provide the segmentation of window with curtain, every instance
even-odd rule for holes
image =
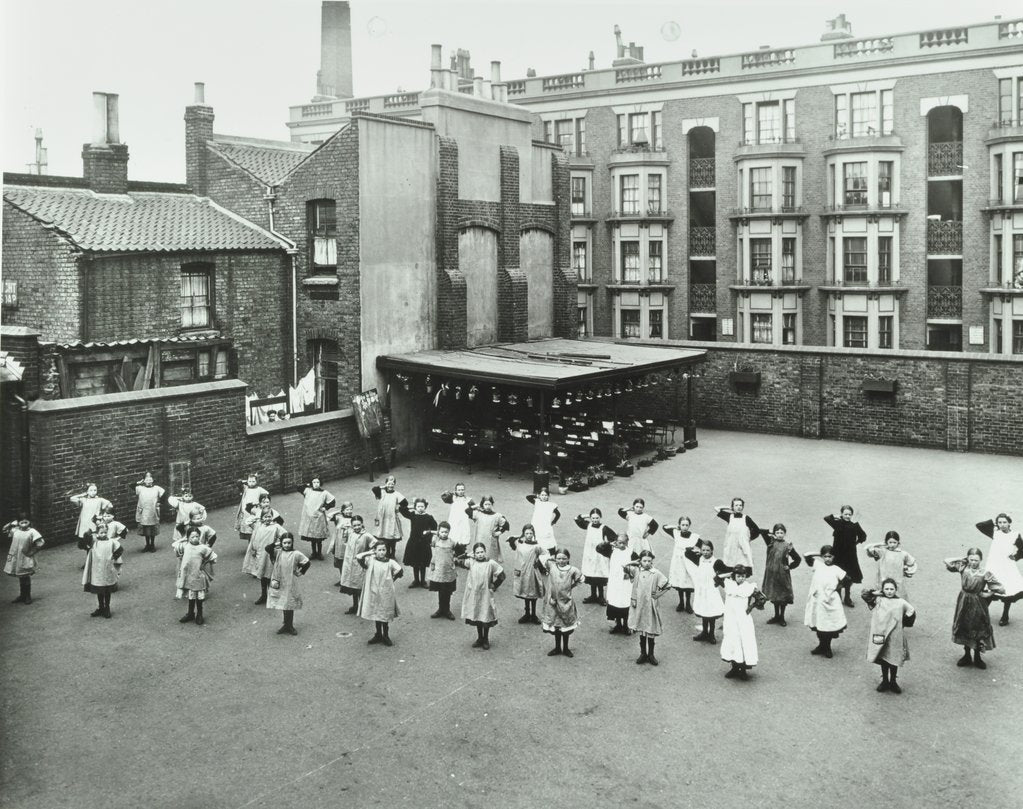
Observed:
[[[867,339],[868,317],[853,317],[847,316],[843,318],[843,346],[853,348],[867,348]]]
[[[786,237],[782,239],[782,281],[791,283],[796,280],[796,238]]]
[[[865,284],[867,280],[867,237],[845,237],[843,241],[844,251],[844,281],[848,284]]]
[[[647,210],[649,214],[660,214],[662,211],[662,175],[658,174],[649,174],[647,178],[648,182],[647,195]]]
[[[750,239],[750,261],[751,281],[755,284],[771,284],[772,259],[772,239]]]
[[[750,206],[752,210],[771,210],[773,203],[772,170],[769,166],[750,169]]]
[[[663,279],[663,242],[659,240],[651,240],[648,244],[648,268],[647,281],[653,283],[661,282]]]
[[[849,206],[864,206],[868,205],[867,180],[867,162],[856,162],[843,164],[844,174],[844,205]]]
[[[755,313],[751,315],[751,342],[756,343],[769,344],[773,343],[773,318],[772,314],[766,313]]]
[[[622,281],[628,283],[639,283],[641,279],[639,241],[621,241],[621,259]]]
[[[620,179],[620,193],[621,213],[627,215],[639,214],[639,175],[622,175]]]
[[[181,328],[208,328],[211,324],[212,294],[212,268],[202,265],[187,265],[181,270],[179,303],[181,314]]]
[[[336,206],[335,200],[313,200],[308,203],[307,218],[312,249],[311,264],[313,273],[335,273],[337,264],[337,245],[336,241],[337,231]]]

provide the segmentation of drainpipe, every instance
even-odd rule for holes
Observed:
[[[22,486],[21,496],[22,508],[27,514],[29,519],[32,519],[31,454],[29,403],[23,396],[15,394],[13,398],[20,412],[21,418],[20,438],[22,462]]]
[[[292,361],[292,386],[298,386],[298,365],[297,294],[297,245],[287,237],[276,231],[275,226],[274,203],[276,199],[273,186],[266,186],[264,197],[267,203],[268,212],[269,232],[274,236],[289,245],[287,252],[289,258],[291,271],[291,301],[292,309],[291,313]]]

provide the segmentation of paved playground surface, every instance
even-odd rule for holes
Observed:
[[[113,619],[89,618],[96,601],[79,586],[82,553],[69,544],[44,551],[30,607],[8,603],[18,592],[13,577],[0,584],[0,748],[0,807],[85,807],[158,809],[411,806],[422,807],[668,807],[1017,806],[1023,785],[1023,603],[997,635],[987,671],[957,668],[950,630],[959,579],[945,571],[940,559],[989,542],[972,526],[1004,509],[1023,525],[1023,463],[1020,459],[701,430],[700,448],[587,492],[555,496],[564,517],[556,532],[578,563],[583,535],[570,518],[596,504],[617,528],[616,509],[643,495],[649,512],[661,522],[691,514],[696,532],[719,542],[725,529],[712,510],[738,494],[761,527],[784,521],[799,552],[816,551],[831,535],[821,517],[850,501],[871,542],[893,527],[921,566],[910,593],[920,618],[908,633],[912,659],[900,670],[901,696],[875,693],[880,669],[864,661],[870,615],[858,597],[831,661],[809,655],[815,639],[800,621],[810,572],[802,566],[793,573],[796,596],[786,628],[763,624],[771,612],[755,613],[761,661],[748,682],[728,680],[716,647],[693,643],[694,618],[674,612],[674,593],[662,599],[666,629],[656,648],[660,667],[637,666],[638,639],[608,635],[602,607],[581,605],[583,625],[573,638],[574,659],[546,657],[550,636],[515,622],[521,612],[508,584],[498,592],[499,619],[489,652],[469,648],[476,634],[461,621],[429,620],[437,597],[398,581],[401,618],[391,626],[395,647],[366,646],[373,624],[342,613],[351,601],[338,594],[330,562],[316,562],[302,583],[306,608],[296,613],[297,637],[276,635],[281,614],[254,605],[259,583],[240,572],[243,547],[233,530],[233,508],[211,512],[220,561],[203,628],[177,622],[185,607],[175,599],[171,525],[164,525],[156,554],[141,554],[142,539],[130,534],[121,588],[112,599]],[[473,498],[492,493],[516,532],[530,515],[527,479],[417,458],[397,466],[398,488],[405,496],[426,495],[438,520],[448,514],[438,495],[461,479]],[[365,476],[325,485],[372,521],[374,502]],[[279,494],[273,503],[296,529],[300,495]],[[666,572],[671,541],[663,533],[653,544]]]

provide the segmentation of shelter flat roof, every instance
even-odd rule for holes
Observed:
[[[671,369],[703,361],[707,352],[700,349],[686,349],[594,340],[578,340],[553,338],[519,343],[499,344],[468,349],[434,350],[378,357],[377,365],[379,369],[414,374],[431,374],[441,377],[556,391]]]

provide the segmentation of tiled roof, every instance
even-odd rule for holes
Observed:
[[[4,200],[42,223],[53,227],[82,250],[99,252],[116,251],[174,252],[189,251],[282,249],[286,246],[268,232],[205,198],[185,193],[131,192],[124,194],[99,194],[87,189],[22,186],[4,186]]]
[[[208,142],[208,146],[267,185],[277,185],[307,157],[317,147],[307,144],[216,136]]]

